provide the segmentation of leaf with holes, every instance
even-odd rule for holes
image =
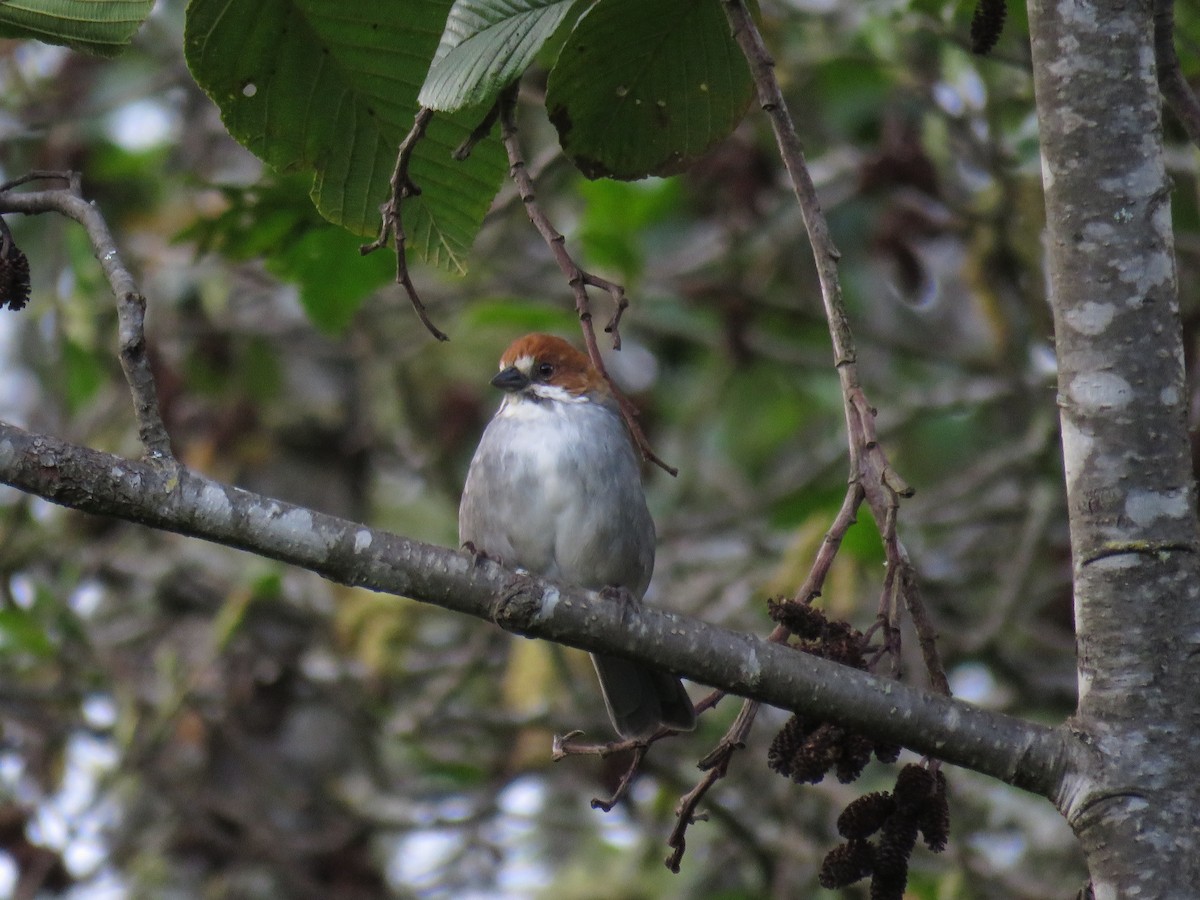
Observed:
[[[588,178],[610,177],[625,180],[679,172],[733,130],[744,115],[753,97],[753,85],[747,64],[730,34],[720,3],[713,0],[601,0],[582,17],[566,41],[549,76],[546,105],[565,151]]]
[[[398,146],[413,124],[418,94],[451,5],[450,0],[411,0],[402,4],[361,4],[330,0],[192,0],[187,11],[184,52],[193,76],[220,108],[225,126],[238,141],[281,172],[312,171],[311,196],[322,216],[361,235],[378,230],[380,204],[386,199]],[[408,175],[421,192],[405,200],[403,220],[409,247],[423,258],[445,268],[464,272],[466,255],[504,175],[505,161],[497,138],[482,141],[464,163],[450,156],[482,116],[478,110],[466,110],[453,116],[435,116],[412,159]]]

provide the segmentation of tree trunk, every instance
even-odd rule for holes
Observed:
[[[1056,799],[1084,847],[1097,898],[1194,896],[1200,869],[1196,829],[1200,797],[1193,758],[1200,727],[1198,529],[1186,423],[1186,398],[1168,183],[1163,164],[1159,92],[1155,74],[1152,0],[1030,0],[1030,22],[1047,207],[1050,292],[1055,324],[1062,433],[1073,556],[1080,701],[1073,727],[1084,747]]]

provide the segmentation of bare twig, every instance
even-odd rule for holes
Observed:
[[[360,254],[366,255],[385,246],[391,236],[394,240],[396,263],[396,283],[403,287],[417,316],[430,333],[439,341],[449,341],[448,336],[433,324],[411,278],[406,257],[406,237],[402,220],[402,208],[405,198],[420,195],[420,189],[410,178],[408,173],[412,155],[423,137],[434,114],[432,109],[421,107],[416,114],[412,128],[399,145],[396,162],[390,181],[390,195],[381,207],[381,225],[379,234],[376,240],[360,247]]]
[[[503,94],[499,100],[501,135],[510,163],[510,173],[530,220],[546,242],[572,290],[588,356],[596,369],[610,386],[620,406],[623,418],[643,458],[674,476],[678,472],[655,454],[637,420],[637,411],[612,380],[602,359],[593,326],[591,307],[587,289],[590,285],[608,292],[615,305],[615,313],[605,329],[612,337],[614,350],[620,347],[619,321],[628,303],[622,286],[585,271],[575,262],[566,249],[564,236],[556,230],[538,203],[532,180],[528,173],[518,139],[515,119],[516,85]]]
[[[677,872],[686,846],[685,834],[688,826],[699,818],[693,811],[711,787],[727,773],[733,753],[743,747],[761,705],[755,700],[746,700],[735,719],[719,742],[698,764],[705,773],[693,788],[681,798],[676,810],[677,822],[667,842],[674,849],[664,862],[673,872]],[[808,577],[792,602],[810,603],[819,594],[825,578],[846,532],[855,521],[854,516],[863,496],[861,488],[856,482],[850,486],[840,511],[828,532]],[[779,623],[766,639],[771,644],[786,644],[791,636],[790,629]],[[714,705],[725,696],[724,692],[715,691],[695,706],[698,713]]]
[[[659,740],[682,733],[675,730],[663,727],[646,740],[627,739],[602,743],[581,742],[575,739],[583,732],[574,731],[562,736],[555,735],[552,748],[552,757],[556,762],[573,755],[594,755],[604,758],[620,752],[630,752],[634,754],[613,795],[606,799],[593,798],[591,807],[608,812],[625,796],[650,746]],[[760,703],[747,701],[739,715],[720,743],[699,764],[701,769],[711,770],[723,751],[734,745],[741,747]],[[695,704],[697,716],[716,705],[727,694],[717,689]],[[707,774],[701,781],[710,785],[718,778]]]
[[[603,758],[618,753],[632,750],[646,742],[631,739],[627,739],[598,743],[584,742],[576,740],[584,733],[580,730],[575,730],[563,735],[555,735],[552,744],[552,760],[560,761],[568,756],[579,755],[594,755]],[[651,743],[658,738],[656,734],[650,739]]]
[[[865,496],[861,483],[855,479],[849,486],[841,507],[825,536],[813,564],[805,581],[793,596],[793,601],[808,604],[821,594],[825,580],[836,556],[846,533],[857,520],[855,515]]]
[[[452,158],[458,161],[465,161],[470,155],[478,144],[487,138],[497,121],[499,116],[501,100],[498,98],[480,122],[456,149],[452,152]]]
[[[694,788],[682,797],[675,810],[676,822],[667,844],[673,849],[664,862],[672,872],[678,873],[681,861],[686,848],[686,831],[692,823],[701,819],[696,813],[696,808],[712,786],[726,775],[734,754],[745,746],[745,741],[760,706],[758,702],[750,701],[744,704],[737,717],[718,746],[700,762],[699,766],[707,771]]]
[[[901,576],[901,592],[911,619],[917,632],[919,645],[932,688],[944,696],[951,696],[948,679],[937,648],[937,632],[921,599],[914,569],[906,557]]]
[[[1160,91],[1195,146],[1200,146],[1200,103],[1181,70],[1174,43],[1174,0],[1155,0],[1154,25],[1154,39],[1157,73]]]
[[[747,59],[755,83],[759,103],[770,119],[783,163],[791,181],[811,243],[843,397],[851,466],[850,481],[859,484],[889,553],[889,575],[910,611],[915,609],[914,620],[929,621],[916,590],[916,579],[904,574],[912,570],[906,552],[895,531],[895,512],[901,498],[912,495],[912,490],[892,467],[876,438],[875,411],[868,402],[859,380],[853,336],[844,304],[837,269],[840,254],[832,240],[804,154],[802,146],[774,72],[774,66],[761,35],[743,0],[722,0],[734,38]],[[889,645],[894,634],[889,629],[884,645]],[[930,641],[930,651],[936,659],[936,650]],[[942,670],[939,662],[932,672]]]
[[[632,749],[632,758],[617,787],[608,799],[593,798],[590,805],[594,809],[598,809],[604,812],[609,812],[623,799],[632,783],[649,748],[649,744],[641,743]]]
[[[74,220],[83,226],[117,301],[119,337],[119,358],[132,395],[139,436],[148,459],[173,460],[169,439],[159,411],[156,387],[148,355],[144,327],[146,302],[130,272],[121,259],[114,239],[100,210],[84,197],[79,173],[36,171],[0,186],[0,212],[18,212],[26,214],[56,212]],[[11,188],[36,180],[59,179],[68,183],[66,188],[40,192],[14,193]]]
[[[603,758],[617,753],[631,751],[639,747],[651,745],[664,738],[683,733],[667,727],[660,727],[653,735],[644,739],[625,739],[596,743],[577,740],[584,733],[579,730],[572,731],[564,735],[555,735],[552,746],[552,759],[557,762],[568,756],[579,755],[594,755]],[[715,690],[694,705],[697,716],[713,707],[727,695],[725,691]]]
[[[70,185],[73,178],[78,177],[76,173],[47,170],[34,170],[0,185],[0,193],[3,193],[15,187],[37,180],[61,180]]]

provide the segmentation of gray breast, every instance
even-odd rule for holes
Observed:
[[[509,564],[586,587],[623,586],[638,596],[645,592],[653,568],[654,527],[644,500],[637,458],[616,412],[602,406],[541,403],[517,416],[497,416],[487,427],[469,472],[460,509],[459,525],[460,539]]]

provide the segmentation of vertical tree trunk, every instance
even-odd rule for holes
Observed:
[[[1030,0],[1030,23],[1047,205],[1049,270],[1058,362],[1058,387],[1074,567],[1079,693],[1076,727],[1082,746],[1075,771],[1064,783],[1057,801],[1084,846],[1097,898],[1195,896],[1200,877],[1197,828],[1200,793],[1195,761],[1200,731],[1200,574],[1196,509],[1187,435],[1185,386],[1168,184],[1163,163],[1159,95],[1154,64],[1152,0]]]

